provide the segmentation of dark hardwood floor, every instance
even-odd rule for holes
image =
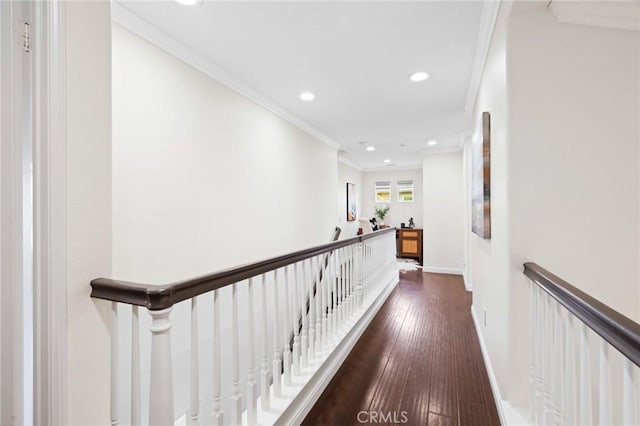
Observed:
[[[500,425],[499,420],[470,312],[471,294],[465,291],[461,276],[423,273],[420,270],[400,273],[400,282],[369,326],[303,423],[309,425],[391,424],[425,425]]]

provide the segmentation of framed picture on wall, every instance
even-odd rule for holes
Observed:
[[[355,184],[351,183],[346,183],[347,213],[347,221],[355,221],[357,217],[356,213],[356,188]]]
[[[472,231],[479,236],[485,239],[491,239],[491,205],[490,182],[490,112],[482,112],[482,138],[479,140],[472,140]]]

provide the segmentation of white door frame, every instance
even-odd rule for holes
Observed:
[[[35,419],[37,425],[57,425],[66,424],[66,409],[67,313],[66,256],[66,140],[65,65],[64,2],[60,1],[32,2],[34,70],[34,280],[35,296],[34,305],[35,321],[34,370],[36,394],[35,405]]]
[[[0,424],[14,425],[27,424],[50,425],[65,424],[66,416],[66,211],[65,180],[66,176],[64,56],[64,5],[62,1],[26,2],[2,1],[0,6],[2,59],[2,96],[0,133],[2,141],[0,152],[0,194],[2,208],[0,212],[0,347],[2,384],[0,388]],[[24,49],[24,23],[29,23],[29,52]]]

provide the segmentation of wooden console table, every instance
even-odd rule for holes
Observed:
[[[397,235],[398,241],[398,257],[413,258],[418,260],[419,264],[423,265],[423,229],[418,229],[400,228]]]

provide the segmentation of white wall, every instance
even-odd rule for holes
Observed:
[[[356,236],[359,226],[359,220],[348,222],[347,219],[346,192],[346,183],[354,183],[356,187],[356,217],[364,217],[362,211],[362,193],[363,189],[362,182],[362,172],[340,161],[338,163],[338,184],[337,188],[338,197],[337,201],[338,209],[338,219],[339,225],[342,230],[340,237],[342,239]]]
[[[473,309],[483,328],[484,339],[503,398],[506,397],[508,378],[508,356],[509,352],[508,331],[509,318],[508,305],[509,284],[507,279],[509,263],[507,199],[508,178],[507,173],[508,126],[506,56],[507,21],[509,12],[508,3],[503,3],[485,64],[481,83],[473,112],[474,124],[472,139],[482,139],[482,112],[487,111],[491,112],[491,222],[492,234],[491,239],[484,239],[471,232],[471,216],[467,214],[466,231],[469,237],[468,281],[473,290]],[[469,140],[465,146],[467,196],[465,201],[467,210],[471,209],[470,187],[471,183],[471,148]],[[486,326],[483,320],[486,311]]]
[[[528,319],[521,311],[527,304],[527,282],[522,273],[522,263],[532,260],[635,320],[640,319],[639,290],[640,229],[639,182],[640,159],[639,47],[637,33],[603,28],[557,23],[543,3],[514,4],[508,15],[503,4],[474,111],[477,135],[480,131],[481,111],[491,111],[492,139],[491,146],[492,240],[483,240],[471,234],[470,265],[474,296],[473,304],[479,319],[487,310],[487,326],[482,330],[503,398],[517,404],[526,404],[528,345],[527,339]]]
[[[543,9],[538,12],[514,17],[511,24],[511,41],[513,48],[509,50],[511,137],[514,142],[509,153],[512,270],[513,291],[510,297],[513,308],[526,298],[520,265],[525,261],[534,261],[601,301],[635,320],[640,320],[640,305],[636,296],[640,288],[639,261],[639,204],[640,78],[640,47],[638,34],[634,32],[556,23],[550,11]],[[526,386],[523,371],[527,366],[523,355],[513,366],[513,377],[522,378],[515,387],[521,389]],[[518,347],[522,329],[518,329],[519,322],[514,322],[512,344]]]
[[[391,197],[390,210],[384,221],[385,224],[399,228],[402,222],[407,223],[412,216],[417,228],[422,228],[422,220],[423,203],[422,192],[422,169],[414,169],[412,170],[369,171],[362,172],[363,184],[361,217],[365,217],[370,218],[374,217],[375,182],[382,181],[391,181]],[[410,203],[402,202],[397,201],[397,180],[413,180],[414,184],[414,202]]]
[[[447,153],[428,155],[423,159],[423,189],[422,193],[423,203],[423,244],[424,270],[430,272],[453,273],[462,274],[464,266],[464,226],[463,171],[462,152]]]
[[[111,32],[110,2],[105,2],[65,2],[66,59],[67,207],[67,315],[68,337],[67,388],[68,392],[67,424],[79,426],[109,424],[109,340],[108,327],[110,303],[90,299],[90,280],[99,277],[111,277]]]
[[[120,279],[150,283],[163,283],[191,277],[328,242],[336,225],[338,172],[338,163],[336,150],[223,85],[119,26],[113,25],[113,276]],[[172,315],[172,349],[174,376],[175,411],[178,416],[188,408],[189,348],[189,305],[182,303],[175,306]],[[212,377],[211,327],[201,327],[201,377]],[[121,384],[127,388],[127,310],[123,309],[121,321],[125,331],[121,337],[123,368]],[[200,296],[199,324],[210,324],[212,320],[212,296]],[[206,379],[201,386],[202,412],[211,412],[212,383]],[[221,318],[231,318],[230,290],[221,290]],[[246,285],[239,287],[240,323],[246,323]],[[241,345],[241,387],[246,383],[247,349]],[[149,359],[149,333],[142,333],[141,359]],[[230,342],[231,320],[223,320],[221,328],[222,342]],[[143,408],[148,398],[148,364],[143,366]],[[231,350],[222,353],[222,365],[231,365]],[[141,321],[142,330],[148,329],[149,317],[143,314]],[[129,402],[127,389],[120,394],[124,408]],[[228,411],[229,395],[224,393],[222,407]],[[225,384],[230,383],[229,371],[224,370],[222,379]],[[240,336],[244,346],[248,337]],[[273,288],[270,275],[268,288]]]
[[[119,278],[145,282],[168,282],[280,254],[329,241],[336,223],[337,154],[336,150],[228,88],[122,28],[114,24],[113,71],[113,174],[114,274]]]

